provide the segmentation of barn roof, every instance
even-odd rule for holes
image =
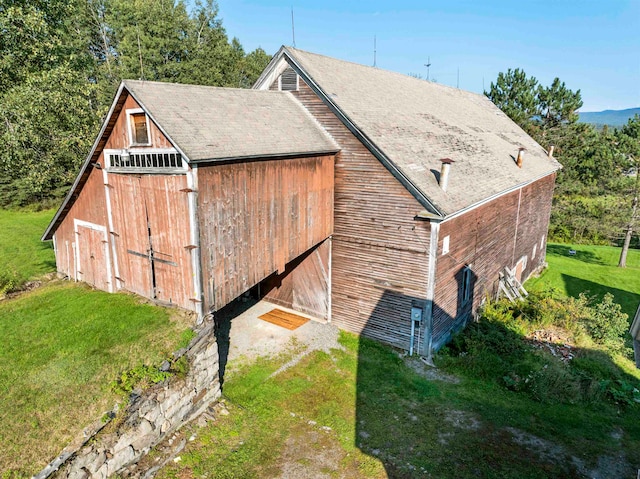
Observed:
[[[50,240],[79,195],[90,174],[91,164],[97,161],[124,105],[127,92],[131,94],[177,149],[192,163],[211,161],[273,157],[278,158],[339,151],[337,145],[297,100],[289,92],[263,91],[129,80],[121,83],[99,133],[69,192],[43,235],[41,240]]]
[[[283,46],[256,84],[255,88],[267,88],[273,77],[272,72],[282,68],[282,60],[286,60],[330,106],[369,148],[430,211],[444,217],[456,213],[554,172],[561,167],[557,161],[548,157],[547,152],[485,96],[377,68],[352,63]],[[453,159],[446,193],[439,187],[437,179],[443,158]],[[515,159],[521,146],[526,149],[522,169],[516,165]]]
[[[155,82],[125,80],[123,85],[143,107],[177,147],[185,154],[190,162],[239,158],[278,156],[338,151],[337,146],[319,126],[303,106],[290,93]]]

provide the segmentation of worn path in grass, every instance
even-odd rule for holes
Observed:
[[[387,346],[340,332],[340,349],[311,352],[295,365],[277,374],[272,374],[299,352],[301,344],[275,357],[261,358],[238,369],[230,368],[223,391],[228,414],[221,415],[204,427],[190,426],[182,432],[184,438],[195,437],[180,454],[179,459],[160,472],[159,478],[385,478],[527,478],[632,477],[640,459],[640,422],[615,408],[542,404],[488,382],[461,378],[428,368],[418,360],[403,358]],[[162,460],[152,454],[149,461]]]
[[[558,289],[565,294],[576,297],[582,292],[601,297],[608,292],[612,293],[625,312],[632,318],[640,303],[640,250],[629,250],[626,268],[617,268],[621,248],[602,246],[555,244],[551,243],[547,247],[547,261],[549,266],[538,278],[533,278],[526,283],[525,288],[536,290],[553,287]],[[571,249],[576,250],[576,255],[568,255]]]

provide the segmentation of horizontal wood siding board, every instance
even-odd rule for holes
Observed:
[[[430,234],[430,223],[414,221],[416,214],[424,208],[416,199],[335,115],[301,78],[298,92],[292,92],[340,146],[341,150],[336,157],[335,172],[335,198],[332,264],[332,321],[340,327],[405,349],[409,347],[411,325],[410,316],[412,301],[426,299]]]
[[[501,197],[441,224],[439,238],[433,325],[434,342],[438,344],[463,317],[475,312],[485,297],[492,297],[496,294],[500,272],[505,266],[513,268],[522,256],[528,255],[527,266],[523,274],[523,280],[544,262],[544,250],[540,251],[540,239],[547,234],[549,217],[554,185],[555,173],[522,188]],[[461,300],[462,269],[467,265],[471,265],[473,289],[471,302],[463,306]],[[442,242],[449,235],[449,254],[442,255]],[[537,244],[536,258],[532,259],[533,246]]]
[[[206,308],[216,311],[276,271],[284,271],[285,265],[324,240],[333,233],[333,181],[334,155],[323,156],[202,166],[198,168],[199,193],[198,200]]]

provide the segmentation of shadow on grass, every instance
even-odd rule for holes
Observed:
[[[602,258],[590,251],[581,250],[580,246],[574,246],[558,244],[547,244],[547,252],[559,256],[565,256],[582,262],[599,265],[608,265]],[[571,250],[577,251],[575,255],[570,255],[569,252]]]
[[[640,427],[620,417],[616,407],[605,404],[597,408],[582,404],[563,404],[562,395],[587,395],[579,388],[588,388],[582,373],[576,372],[573,384],[564,384],[570,376],[558,360],[558,375],[545,384],[545,379],[539,379],[541,388],[555,388],[547,392],[558,398],[534,398],[535,391],[512,391],[507,388],[504,377],[509,376],[523,381],[532,366],[546,372],[542,360],[539,365],[522,336],[500,324],[483,329],[480,323],[472,323],[464,334],[476,335],[478,349],[452,354],[448,363],[451,370],[467,377],[462,383],[448,382],[446,373],[441,377],[417,358],[404,357],[396,350],[364,337],[359,341],[356,392],[356,415],[355,446],[364,453],[381,461],[389,478],[419,478],[428,477],[451,478],[574,478],[587,477],[600,455],[616,456],[623,447],[607,440],[612,431],[622,423],[626,434],[636,434]],[[601,378],[635,381],[600,351],[579,350],[575,361],[581,371],[594,377],[591,388],[599,387]],[[368,322],[376,325],[368,324],[362,335],[380,335],[380,323],[374,316],[388,310],[388,303],[411,305],[416,299],[386,290]],[[601,477],[624,477],[635,472],[634,466],[623,460]],[[627,455],[629,461],[639,461]]]
[[[619,303],[625,313],[629,315],[630,320],[632,319],[640,302],[640,293],[636,293],[615,288],[579,278],[562,273],[561,277],[567,292],[570,296],[577,298],[580,293],[584,293],[588,296],[596,296],[600,301],[607,292],[613,294],[615,302]]]

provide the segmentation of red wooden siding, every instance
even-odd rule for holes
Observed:
[[[206,309],[218,310],[274,272],[284,272],[285,265],[327,238],[333,231],[333,155],[292,159],[285,159],[202,166],[198,168],[198,206]]]
[[[440,227],[434,305],[433,334],[435,347],[440,346],[457,320],[461,320],[475,310],[487,295],[494,296],[498,285],[498,274],[506,266],[513,269],[523,256],[527,256],[526,266],[521,273],[524,280],[544,262],[544,249],[540,247],[541,238],[547,233],[555,175],[550,175],[519,190],[507,194],[451,220],[443,222]],[[464,266],[469,266],[471,270],[472,297],[469,303],[463,305],[461,295]],[[450,237],[450,252],[442,255],[442,244],[446,235]],[[532,252],[536,244],[536,257],[532,260]]]
[[[315,93],[300,79],[300,90],[293,93],[339,144],[341,151],[337,156],[335,167],[335,199],[332,265],[332,321],[341,328],[368,336],[405,349],[409,348],[411,326],[410,317],[412,302],[418,300],[425,301],[427,289],[430,228],[428,223],[414,220],[416,214],[424,209],[418,202],[336,117]]]
[[[329,271],[331,240],[328,239],[316,247],[300,256],[286,266],[284,273],[280,275],[274,274],[261,283],[261,292],[266,299],[272,302],[307,314],[320,319],[328,319],[329,307]]]
[[[93,169],[78,198],[63,221],[55,232],[57,270],[75,280],[77,255],[73,253],[77,247],[82,246],[82,251],[77,251],[83,255],[91,254],[85,249],[90,247],[92,241],[85,240],[78,246],[73,219],[76,219],[102,227],[108,231],[108,227],[102,170]],[[98,284],[106,284],[113,279],[107,277],[107,266],[105,257],[103,266],[98,267],[94,261],[94,269],[91,273],[92,277],[92,284],[96,284],[94,278],[101,273],[105,280]],[[78,275],[78,280],[86,280],[82,275]],[[84,227],[81,234],[86,232]]]
[[[143,149],[146,147],[131,147],[128,135],[128,126],[126,110],[140,108],[140,105],[136,102],[134,98],[128,95],[125,101],[124,106],[119,114],[112,131],[105,145],[104,149],[120,149],[124,148],[139,149]],[[173,148],[173,146],[157,127],[153,121],[149,121],[149,125],[151,145],[145,148]],[[127,93],[124,91],[123,95]]]
[[[144,296],[176,304],[189,309],[194,309],[193,273],[191,265],[189,211],[186,190],[187,184],[185,175],[139,175],[111,173],[94,168],[74,204],[56,232],[56,258],[59,270],[73,277],[80,259],[80,273],[77,278],[105,290],[123,288]],[[121,109],[115,112],[110,133],[105,142],[105,149],[129,148],[127,109],[140,108],[136,101],[125,93],[126,98]],[[171,144],[154,123],[150,121],[151,148],[172,148]],[[132,254],[128,251],[148,254],[151,240],[157,258],[176,264],[155,262],[153,276],[148,258]],[[98,226],[101,230],[80,225],[77,236],[74,231],[74,219]],[[105,188],[109,189],[112,230],[110,230]],[[98,158],[100,165],[105,166],[104,155],[101,151]],[[73,242],[78,252],[74,255]]]

